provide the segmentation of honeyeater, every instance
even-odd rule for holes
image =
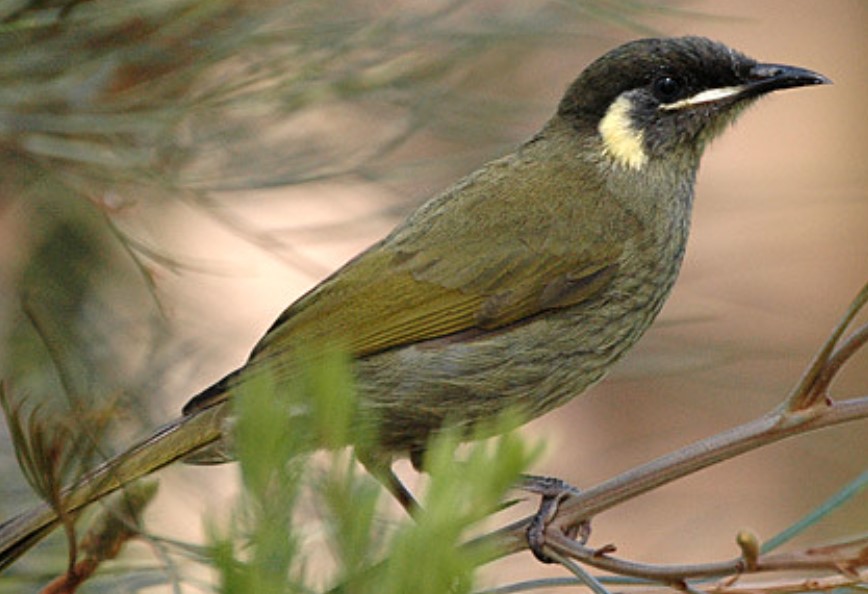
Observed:
[[[299,375],[292,354],[316,344],[339,344],[349,354],[357,393],[357,416],[374,427],[374,436],[356,448],[360,459],[402,499],[409,499],[390,469],[394,457],[409,456],[418,462],[430,436],[446,425],[468,430],[510,408],[530,419],[558,407],[594,384],[637,341],[659,312],[677,277],[688,235],[697,169],[705,147],[757,98],[775,90],[828,83],[824,76],[801,68],[759,62],[721,44],[701,37],[642,39],[617,47],[590,64],[567,89],[554,114],[535,135],[507,155],[486,164],[426,202],[387,235],[287,307],[254,348],[246,364],[191,399],[180,417],[67,488],[63,505],[67,514],[173,461],[216,462],[231,459],[229,428],[233,395],[255,375],[267,369],[277,388],[293,385]],[[0,524],[0,567],[9,563],[58,524],[57,511],[44,504]]]

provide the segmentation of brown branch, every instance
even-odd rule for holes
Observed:
[[[583,520],[623,502],[687,475],[742,454],[793,436],[844,423],[868,418],[868,395],[862,397],[830,404],[821,403],[811,408],[794,412],[774,413],[749,422],[730,430],[689,445],[673,453],[641,466],[565,500],[554,523],[564,526]]]
[[[670,454],[628,471],[600,484],[565,498],[554,520],[549,524],[546,534],[551,537],[563,532],[571,526],[635,497],[702,469],[786,438],[845,423],[868,418],[868,395],[861,397],[829,404],[822,403],[809,409],[793,412],[775,412],[722,433],[688,445]],[[498,557],[518,552],[527,548],[525,532],[532,518],[528,517],[472,541],[467,546],[482,544],[493,547]]]
[[[712,594],[782,594],[868,584],[868,536],[823,547],[812,547],[801,551],[758,555],[753,559],[742,557],[723,562],[691,565],[658,565],[638,563],[612,556],[613,548],[595,549],[587,547],[558,533],[549,542],[548,554],[577,577],[579,581],[596,591],[603,587],[599,581],[585,572],[577,562],[619,575],[633,577],[660,583],[660,585],[636,584],[630,586],[630,594],[658,594],[674,590]],[[786,578],[763,582],[755,580],[748,583],[739,583],[745,575],[784,571],[819,571],[824,571],[831,575]],[[693,578],[704,578],[703,582],[686,582]],[[716,583],[708,579],[725,577]],[[742,540],[747,535],[739,534],[736,540]]]
[[[806,592],[828,591],[843,588],[859,586],[868,581],[868,572],[863,572],[862,576],[850,577],[843,575],[835,575],[820,577],[800,577],[763,581],[752,581],[748,583],[741,583],[736,580],[726,580],[718,583],[693,585],[691,589],[709,594],[802,594]],[[659,594],[664,590],[660,587],[632,589],[630,594]]]
[[[868,582],[868,572],[864,572],[861,577],[849,577],[841,575],[836,575],[819,578],[796,578],[789,580],[778,580],[774,582],[762,583],[754,583],[739,585],[717,585],[707,589],[708,594],[800,594],[806,592],[828,591],[840,588],[853,587]]]
[[[157,480],[145,480],[129,484],[126,490],[109,498],[97,517],[93,521],[92,526],[82,539],[79,547],[83,553],[83,558],[73,561],[66,572],[50,582],[41,590],[41,594],[72,594],[94,574],[104,561],[114,559],[129,540],[138,536],[140,531],[141,515],[157,493]]]
[[[783,553],[772,553],[758,556],[756,560],[750,560],[740,557],[721,562],[685,565],[661,565],[640,563],[615,557],[608,552],[588,547],[559,533],[554,533],[546,544],[556,552],[558,557],[572,558],[599,569],[620,575],[672,583],[679,583],[689,579],[710,578],[757,573],[787,571],[823,570],[842,574],[852,579],[861,577],[858,572],[868,570],[868,537],[853,541],[825,547],[813,547],[803,551]]]

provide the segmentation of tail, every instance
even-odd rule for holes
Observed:
[[[199,409],[195,413],[184,416],[162,427],[149,437],[125,452],[106,461],[64,491],[62,507],[66,514],[72,513],[136,480],[145,476],[219,439],[227,408],[225,401],[214,406]],[[57,527],[59,520],[56,510],[44,503],[0,524],[0,571],[10,564]]]

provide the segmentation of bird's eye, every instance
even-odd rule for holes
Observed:
[[[654,96],[662,103],[668,103],[676,100],[680,98],[683,90],[683,85],[681,81],[674,77],[669,75],[663,75],[653,80],[652,87]]]

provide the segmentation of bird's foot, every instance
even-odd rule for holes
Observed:
[[[541,495],[540,507],[532,519],[526,531],[528,546],[538,560],[544,563],[553,563],[552,559],[542,551],[546,543],[546,532],[549,526],[556,516],[559,508],[563,501],[570,497],[579,493],[579,489],[558,478],[528,475],[524,475],[519,486],[522,490]],[[568,526],[564,529],[564,534],[572,539],[578,539],[583,545],[590,536],[591,529],[590,520],[584,520],[576,524]]]

